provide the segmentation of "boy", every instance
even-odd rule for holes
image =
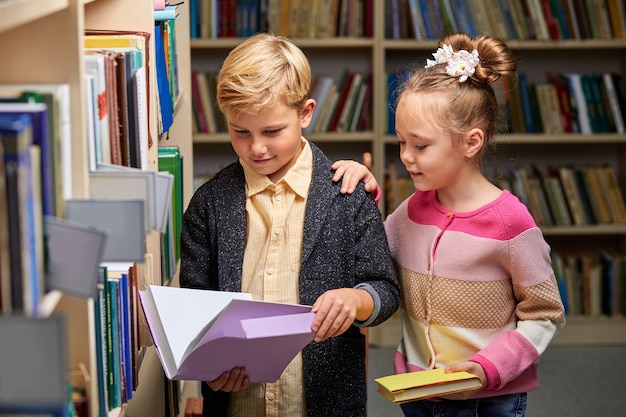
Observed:
[[[231,143],[240,160],[224,169],[195,193],[184,216],[182,236],[180,283],[184,287],[250,292],[255,299],[312,305],[314,340],[291,362],[277,383],[250,384],[243,369],[233,369],[216,380],[203,383],[204,416],[366,416],[365,338],[358,328],[380,324],[392,315],[399,306],[400,294],[379,209],[360,184],[352,194],[341,193],[341,184],[333,182],[331,163],[319,149],[301,136],[302,130],[309,126],[316,102],[308,97],[311,75],[309,63],[302,51],[285,38],[262,33],[250,38],[231,51],[220,71],[217,92],[218,105],[227,118]]]

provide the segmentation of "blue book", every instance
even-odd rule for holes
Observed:
[[[38,196],[42,192],[34,187],[39,181],[33,182],[32,170],[41,164],[31,158],[33,119],[29,114],[0,114],[0,143],[3,149],[8,206],[9,236],[9,251],[11,278],[11,298],[14,311],[21,312],[29,316],[36,316],[40,299],[44,294],[43,260],[43,220]]]
[[[98,282],[96,295],[94,299],[95,335],[96,358],[97,374],[98,398],[98,417],[108,417],[108,380],[107,345],[107,334],[106,303],[107,267],[100,267],[98,275]]]
[[[53,139],[50,135],[48,120],[48,110],[47,105],[43,103],[27,102],[2,102],[0,105],[0,114],[14,115],[27,114],[31,115],[32,125],[32,142],[40,147],[41,151],[41,179],[42,189],[43,215],[54,215],[54,200],[53,179],[55,175],[53,167]]]
[[[533,118],[533,113],[529,91],[529,87],[528,80],[526,74],[519,72],[518,75],[518,79],[520,95],[523,112],[523,116],[525,128],[526,133],[539,133],[536,129]]]
[[[107,284],[108,330],[109,345],[108,346],[109,368],[109,379],[108,383],[109,395],[108,401],[110,409],[122,406],[122,396],[121,391],[122,375],[121,360],[120,337],[118,293],[119,282],[116,280],[108,280]]]
[[[157,85],[159,100],[159,108],[161,116],[161,125],[159,131],[160,134],[168,131],[173,122],[173,109],[169,83],[166,58],[165,54],[164,33],[164,26],[161,24],[156,24],[154,33],[155,43],[156,76],[157,80]]]
[[[420,5],[423,18],[424,25],[427,37],[427,39],[436,39],[436,34],[434,26],[433,19],[434,13],[432,9],[432,0],[419,0]]]
[[[120,319],[121,354],[123,370],[125,397],[126,401],[132,400],[133,395],[133,361],[132,356],[133,352],[132,345],[132,338],[131,323],[129,278],[127,274],[122,274],[119,280]]]

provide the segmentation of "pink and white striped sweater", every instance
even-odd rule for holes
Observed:
[[[385,228],[403,292],[403,298],[400,311],[403,324],[403,336],[397,351],[394,365],[397,373],[443,367],[454,362],[471,360],[482,365],[488,377],[488,386],[475,394],[475,398],[530,391],[538,387],[537,374],[538,359],[561,327],[565,324],[563,307],[551,264],[549,247],[526,207],[506,189],[496,200],[474,211],[458,213],[445,208],[438,202],[435,191],[417,192],[401,204],[385,221]]]

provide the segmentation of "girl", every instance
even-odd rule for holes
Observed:
[[[502,41],[488,36],[476,38],[459,33],[446,36],[425,67],[414,71],[399,91],[395,119],[401,160],[412,178],[416,191],[386,218],[385,228],[403,292],[401,311],[403,334],[394,361],[395,371],[400,373],[445,367],[446,372],[462,370],[478,375],[483,383],[481,390],[439,398],[401,404],[405,416],[524,416],[528,391],[538,388],[537,369],[539,358],[564,323],[564,312],[551,264],[549,247],[526,207],[509,191],[499,189],[484,176],[480,168],[481,155],[495,133],[498,107],[491,84],[502,75],[516,72],[516,64],[511,51]],[[337,177],[346,169],[354,176],[353,165],[338,163]]]

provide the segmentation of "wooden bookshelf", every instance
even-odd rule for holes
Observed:
[[[153,3],[149,1],[137,2],[133,0],[51,0],[43,2],[32,0],[0,1],[0,52],[9,58],[0,74],[0,84],[51,83],[66,83],[70,85],[71,121],[71,199],[89,198],[89,181],[87,125],[87,111],[85,96],[83,53],[83,33],[87,29],[127,30],[147,32],[151,35],[150,50],[155,51]],[[77,388],[84,389],[89,397],[89,415],[103,417],[98,414],[98,392],[93,299],[77,298],[54,291],[46,295],[40,304],[47,314],[63,315],[67,325],[67,334],[68,378]],[[148,104],[153,110],[147,126],[154,143],[148,150],[148,169],[157,170],[157,150],[159,146],[179,146],[185,158],[185,176],[190,179],[184,182],[184,194],[185,206],[191,197],[193,167],[191,133],[191,111],[189,75],[190,60],[189,47],[189,13],[185,2],[180,6],[181,16],[176,22],[177,53],[180,93],[175,107],[174,122],[167,134],[157,134],[157,113],[156,78],[151,73]],[[108,417],[134,415],[165,416],[163,371],[153,348],[146,348],[140,355],[139,385],[130,402],[109,412]],[[161,237],[157,231],[146,236],[146,252],[153,254],[155,276],[150,277],[151,282],[160,282],[160,257]],[[154,56],[151,52],[150,68],[155,69]]]
[[[409,64],[424,62],[436,48],[436,39],[417,40],[408,36],[403,39],[389,39],[385,37],[386,21],[386,2],[373,1],[373,37],[333,37],[311,38],[295,36],[289,37],[305,51],[311,62],[313,74],[327,74],[349,65],[366,68],[374,75],[372,130],[365,132],[306,134],[307,138],[319,144],[332,159],[347,156],[360,161],[364,150],[373,153],[373,173],[382,185],[388,163],[396,163],[400,173],[403,168],[399,162],[397,139],[387,132],[387,114],[388,108],[386,74],[405,70]],[[547,70],[564,72],[585,71],[598,72],[613,71],[626,76],[626,43],[624,38],[614,39],[589,38],[585,39],[506,39],[509,45],[518,57],[520,70],[526,72],[531,82],[544,81]],[[626,135],[613,133],[585,134],[515,134],[500,135],[496,140],[497,148],[496,157],[520,163],[529,163],[536,158],[549,162],[553,159],[566,161],[572,147],[576,153],[570,158],[575,162],[595,162],[609,163],[614,166],[622,192],[626,191]],[[547,240],[555,251],[564,246],[585,247],[609,243],[615,249],[626,250],[626,226],[621,224],[605,224],[570,227],[553,226],[542,228]],[[620,317],[604,318],[573,317],[555,343],[624,343],[623,335],[626,329],[626,320]],[[227,134],[196,133],[193,137],[196,175],[217,169],[224,163],[234,159]],[[199,38],[190,40],[193,69],[200,71],[217,71],[226,53],[240,42],[242,38]],[[387,344],[391,339],[394,345],[398,339],[398,324],[392,319],[370,331],[371,342]],[[401,17],[410,18],[408,11]],[[589,331],[597,324],[597,330]]]

